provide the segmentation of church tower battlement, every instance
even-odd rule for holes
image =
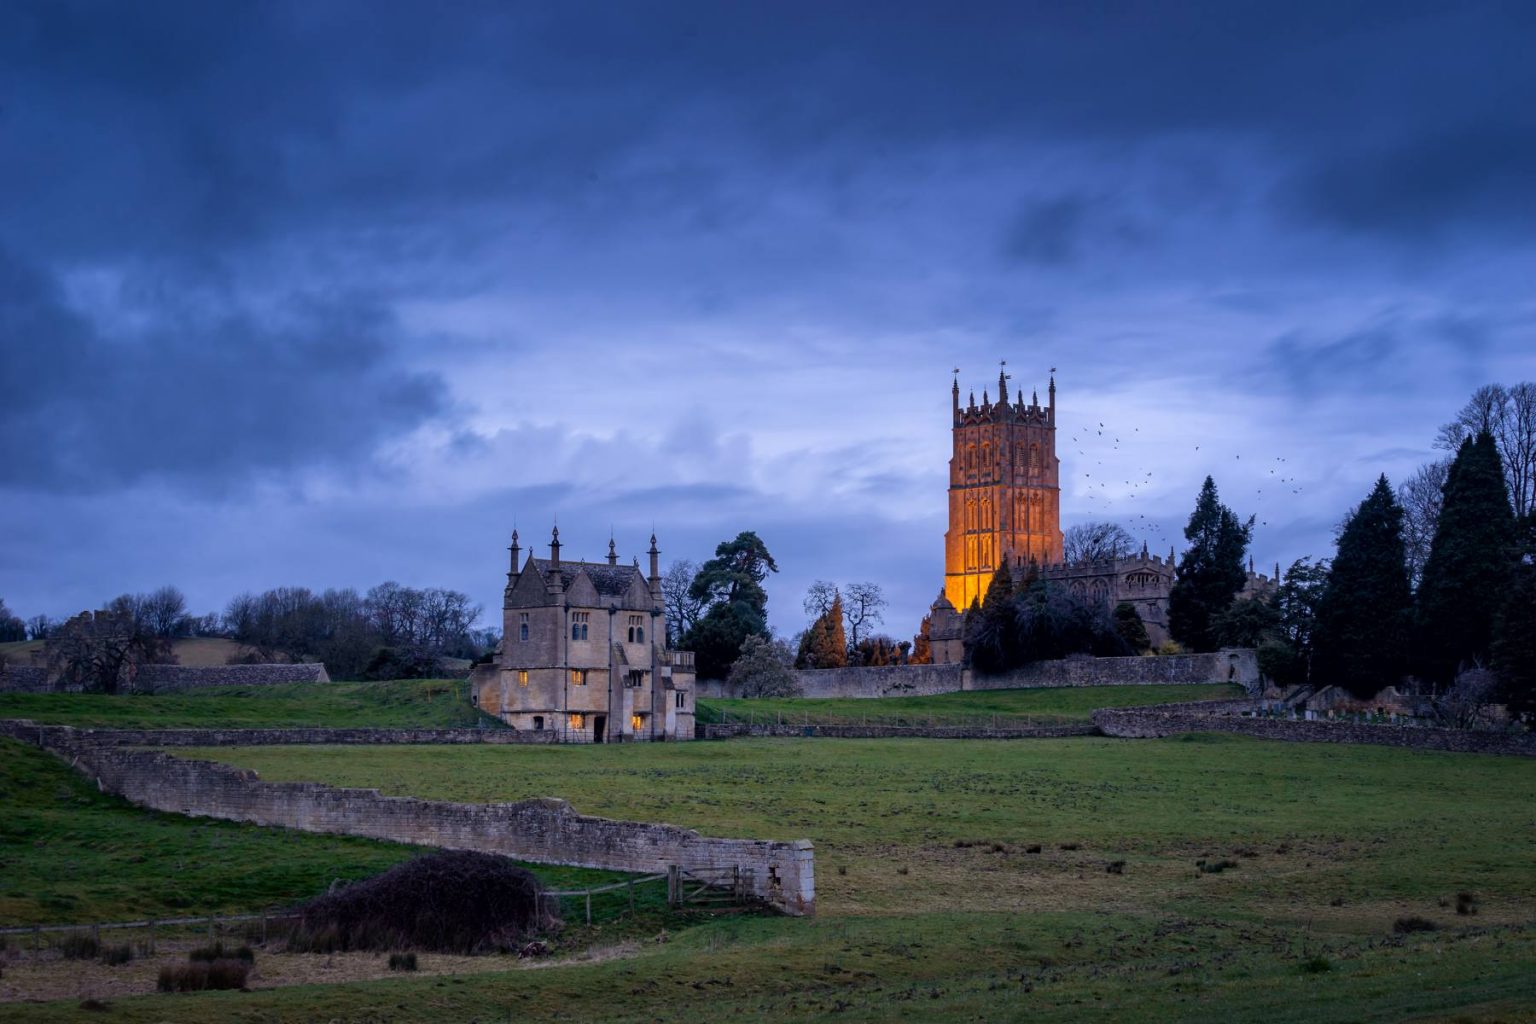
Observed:
[[[945,596],[959,612],[984,595],[994,573],[1004,558],[1014,567],[1033,560],[1044,566],[1062,561],[1063,537],[1060,527],[1059,464],[1055,449],[1055,375],[1050,378],[1047,406],[1040,406],[1036,392],[1026,404],[1021,391],[1011,403],[1005,366],[998,376],[998,399],[993,403],[985,390],[979,406],[972,392],[966,405],[961,404],[957,370],[952,388],[953,438],[949,490],[949,527],[945,536]]]

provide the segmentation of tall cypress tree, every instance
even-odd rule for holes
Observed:
[[[1318,607],[1312,679],[1319,685],[1339,685],[1360,697],[1371,697],[1385,686],[1397,683],[1407,669],[1407,651],[1412,604],[1405,554],[1403,510],[1384,474],[1364,501],[1346,518]]]
[[[1518,525],[1518,557],[1513,573],[1513,580],[1494,626],[1493,663],[1500,676],[1501,696],[1513,716],[1520,718],[1536,717],[1536,611],[1536,530],[1536,511],[1524,516]]]
[[[1016,666],[1016,645],[1014,634],[1014,594],[1012,574],[1005,557],[990,582],[983,603],[978,607],[974,602],[965,620],[967,653],[972,665],[982,673],[998,673]]]
[[[1216,645],[1211,623],[1213,618],[1228,607],[1245,583],[1244,555],[1252,533],[1253,517],[1244,523],[1227,507],[1220,503],[1213,479],[1208,476],[1203,485],[1194,510],[1184,532],[1191,545],[1180,559],[1177,578],[1169,595],[1169,627],[1173,637],[1188,648],[1198,651],[1213,651]]]
[[[1425,679],[1440,685],[1451,683],[1459,669],[1476,661],[1489,661],[1494,621],[1504,600],[1514,566],[1514,520],[1500,457],[1493,437],[1486,430],[1463,442],[1450,468],[1444,489],[1442,506],[1417,597],[1418,670]]]

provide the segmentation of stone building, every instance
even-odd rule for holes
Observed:
[[[1056,454],[1056,389],[1053,375],[1049,380],[1047,406],[1041,407],[1035,394],[1027,405],[1021,396],[1009,403],[1006,374],[999,373],[999,401],[991,402],[985,390],[979,406],[973,394],[962,408],[957,377],[952,387],[952,449],[949,491],[949,528],[945,536],[945,585],[930,610],[930,642],[934,663],[963,662],[963,615],[973,600],[981,601],[997,568],[1006,559],[1017,581],[1033,562],[1045,579],[1063,583],[1075,596],[1112,608],[1123,601],[1136,607],[1154,647],[1170,639],[1167,622],[1168,597],[1176,577],[1175,554],[1171,549],[1166,559],[1143,550],[1129,557],[1073,564],[1063,562],[1063,536],[1060,526],[1060,461]],[[1241,598],[1271,593],[1279,579],[1256,574],[1251,560]]]
[[[522,730],[555,730],[563,742],[590,743],[694,739],[694,654],[668,648],[655,535],[651,537],[648,578],[636,564],[620,566],[612,539],[605,563],[561,560],[558,527],[553,531],[547,560],[530,556],[521,564],[517,531],[512,534],[510,569],[504,597],[503,639],[492,664],[476,667],[470,679],[472,697],[481,709]]]

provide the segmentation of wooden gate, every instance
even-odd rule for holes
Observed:
[[[673,864],[668,870],[668,902],[673,907],[690,906],[705,909],[725,910],[757,905],[764,902],[755,894],[753,870],[739,867],[685,869]]]

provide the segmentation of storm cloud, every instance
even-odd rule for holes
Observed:
[[[772,591],[774,624],[798,629],[798,588],[815,578],[880,580],[896,598],[888,627],[908,633],[939,583],[951,369],[981,397],[1006,357],[1015,387],[1042,388],[1053,365],[1060,381],[1065,516],[1119,519],[1159,551],[1174,542],[1202,477],[1212,471],[1236,508],[1260,514],[1259,561],[1328,554],[1332,525],[1381,472],[1407,473],[1474,386],[1536,377],[1536,305],[1527,297],[1536,237],[1536,65],[1527,58],[1536,9],[1499,3],[1223,5],[644,4],[114,3],[21,0],[0,8],[0,523],[28,546],[0,557],[0,596],[23,613],[63,614],[92,599],[173,580],[210,609],[239,589],[283,583],[362,586],[384,578],[461,587],[493,607],[507,530],[539,537],[558,514],[564,539],[595,555],[612,528],[632,555],[655,524],[670,557],[706,557],[720,538],[758,528],[784,568]],[[1292,487],[1266,483],[1281,459]],[[1113,445],[1083,426],[1109,422]]]

